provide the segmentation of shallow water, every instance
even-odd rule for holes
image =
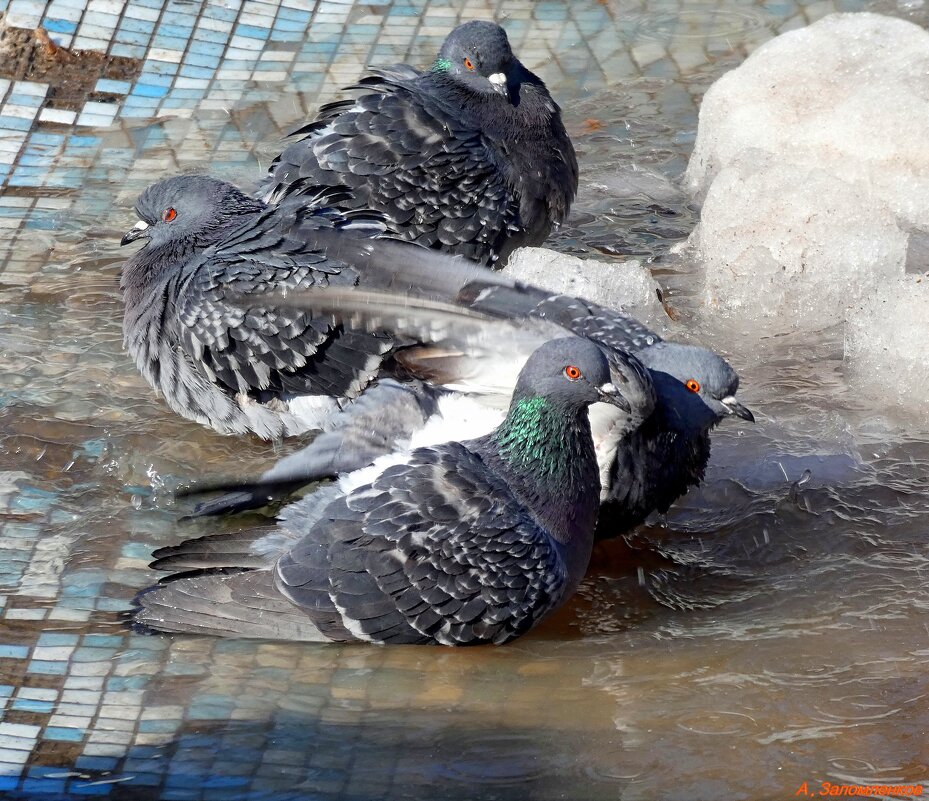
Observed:
[[[0,594],[4,599],[0,629],[0,791],[11,797],[91,794],[130,799],[164,798],[759,799],[793,798],[801,783],[929,783],[928,606],[929,432],[854,396],[843,379],[841,331],[759,340],[744,322],[696,316],[688,265],[666,258],[670,247],[688,236],[698,212],[675,187],[695,136],[698,99],[712,81],[772,34],[861,3],[498,3],[485,8],[504,21],[523,59],[545,78],[562,107],[582,164],[581,192],[570,222],[552,241],[555,248],[607,258],[647,258],[683,320],[678,334],[725,350],[742,375],[742,395],[759,420],[755,426],[727,423],[717,431],[707,481],[663,518],[616,543],[601,544],[579,596],[546,625],[508,647],[464,650],[290,645],[134,634],[121,617],[135,592],[154,578],[145,566],[153,548],[243,523],[182,522],[167,489],[182,478],[257,472],[282,452],[253,440],[226,439],[177,418],[154,397],[121,351],[118,238],[132,224],[131,199],[149,180],[183,169],[209,170],[244,183],[255,179],[285,131],[370,61],[381,64],[407,58],[407,45],[391,26],[406,16],[399,4],[342,6],[353,33],[320,16],[312,38],[331,55],[325,73],[301,67],[305,46],[280,80],[243,83],[173,119],[121,116],[112,127],[83,129],[84,143],[34,142],[36,163],[53,177],[39,187],[7,180],[0,203],[0,222],[10,234],[0,244]],[[425,63],[463,4],[432,6],[410,59]],[[884,3],[884,12],[920,14],[920,9]]]

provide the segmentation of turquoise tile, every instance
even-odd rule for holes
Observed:
[[[63,675],[67,672],[68,662],[52,662],[48,661],[32,660],[29,664],[27,668],[29,672],[46,675]]]
[[[180,727],[182,721],[178,720],[174,721],[170,720],[141,720],[139,723],[139,731],[147,733],[172,733]]]
[[[209,68],[211,72],[217,67],[220,61],[220,56],[195,53],[188,53],[184,59],[184,65],[191,65],[200,67]]]
[[[17,131],[28,132],[35,123],[31,120],[15,117],[0,115],[0,130]]]
[[[151,34],[145,33],[137,33],[134,31],[120,31],[116,37],[117,41],[124,45],[136,45],[143,48],[140,52],[144,53],[147,46],[151,38]]]
[[[163,74],[162,70],[172,66],[165,62],[150,62],[146,65],[146,69],[137,81],[137,86],[150,86],[164,88],[169,87],[173,82],[173,74]]]
[[[42,27],[49,32],[54,33],[72,34],[76,31],[77,27],[76,23],[68,20],[60,19],[53,19],[47,18],[42,22]]]
[[[116,94],[126,94],[130,91],[131,83],[127,81],[119,81],[104,79],[100,78],[95,87],[95,91]]]
[[[122,18],[119,29],[120,32],[132,32],[140,34],[146,34],[150,35],[155,29],[155,23],[151,21],[129,17]]]
[[[287,6],[283,6],[278,10],[277,21],[288,21],[299,22],[305,26],[309,23],[312,17],[313,12],[297,8]]]
[[[192,23],[189,27],[175,24],[162,24],[158,30],[159,36],[166,36],[175,37],[180,41],[182,40],[186,42],[191,36],[193,29]]]
[[[142,676],[125,677],[119,676],[115,676],[108,679],[106,685],[107,690],[112,691],[118,691],[134,689],[142,689],[148,684],[148,677]],[[124,661],[126,655],[124,654]]]
[[[210,68],[192,66],[190,65],[183,65],[179,71],[180,77],[206,79],[212,79],[216,71]]]
[[[225,40],[219,42],[215,42],[194,40],[187,55],[196,54],[206,56],[221,57],[224,53],[226,44]]]
[[[80,636],[75,634],[56,632],[42,632],[39,636],[37,643],[40,646],[75,646],[79,642]]]
[[[126,105],[128,106],[130,102],[138,98],[160,98],[166,96],[168,89],[164,86],[157,86],[149,84],[138,84],[133,88],[130,100]]]
[[[235,35],[237,35],[259,40],[264,41],[268,39],[270,34],[270,29],[249,25],[241,25],[241,24],[235,27]]]
[[[47,727],[42,735],[43,739],[68,742],[82,742],[85,736],[85,733],[77,729],[62,727]]]
[[[14,699],[11,705],[12,710],[27,712],[47,714],[52,712],[54,708],[54,703],[47,701],[42,701],[30,699]]]

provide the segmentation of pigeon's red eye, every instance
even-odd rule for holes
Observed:
[[[691,380],[686,381],[685,385],[688,390],[694,393],[698,393],[700,391],[701,387],[700,383],[693,379],[689,379]]]
[[[565,377],[572,381],[576,381],[582,377],[582,374],[578,367],[571,365],[569,365],[564,368],[564,373]]]
[[[465,67],[469,70],[473,70],[474,69],[474,65],[472,61],[470,59],[466,57],[463,62]]]
[[[163,213],[162,218],[164,222],[171,222],[176,218],[177,214],[175,208],[167,208]]]

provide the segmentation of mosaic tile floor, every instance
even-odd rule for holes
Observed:
[[[563,642],[577,614],[525,645],[473,655],[277,645],[146,636],[130,632],[121,617],[135,591],[152,580],[145,568],[152,548],[176,540],[179,526],[163,488],[179,476],[239,463],[259,467],[274,456],[256,442],[233,443],[175,419],[155,401],[121,352],[117,282],[119,234],[132,223],[131,201],[148,181],[181,170],[206,170],[245,183],[256,180],[288,129],[357,78],[367,64],[428,63],[448,30],[464,17],[502,20],[521,59],[544,78],[563,107],[589,183],[617,163],[634,163],[673,178],[682,171],[694,133],[699,98],[712,80],[774,34],[804,25],[830,12],[864,7],[853,0],[531,2],[527,0],[366,0],[191,2],[187,0],[0,0],[0,231],[0,794],[8,798],[102,796],[118,799],[420,798],[441,784],[444,798],[617,798],[633,777],[611,773],[618,744],[602,733],[620,731],[622,694],[592,688],[578,718],[556,714],[559,704],[573,704],[590,683],[589,657],[604,644]],[[665,211],[589,192],[556,244],[567,249],[652,257],[687,235],[693,212],[683,201]],[[580,765],[551,743],[560,738],[593,755]],[[628,620],[650,613],[648,603],[630,592]],[[541,680],[547,704],[525,690]],[[184,537],[213,530],[186,523]],[[504,760],[493,746],[506,743]]]

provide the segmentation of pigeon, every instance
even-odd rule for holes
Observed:
[[[173,411],[223,433],[252,433],[269,440],[317,429],[346,399],[356,396],[379,371],[382,359],[395,347],[385,334],[350,331],[304,312],[271,307],[264,301],[272,292],[316,286],[354,285],[359,279],[355,266],[371,256],[371,238],[386,233],[381,214],[365,211],[340,211],[333,207],[346,197],[344,188],[321,187],[316,193],[284,197],[274,207],[250,197],[233,185],[207,176],[191,175],[158,180],[141,194],[135,208],[140,221],[122,238],[122,245],[143,238],[148,242],[123,265],[120,282],[124,300],[124,343],[146,381],[162,394]]]
[[[643,522],[653,512],[665,512],[676,499],[702,480],[710,454],[710,432],[721,420],[734,416],[752,423],[753,413],[737,399],[738,375],[723,357],[703,347],[666,341],[634,318],[594,303],[506,280],[502,275],[477,270],[460,260],[444,258],[440,269],[430,270],[384,259],[380,264],[395,273],[392,292],[336,289],[291,295],[285,302],[395,333],[430,347],[409,347],[393,355],[411,373],[431,380],[432,390],[410,383],[401,393],[393,384],[370,386],[366,403],[348,407],[333,419],[329,431],[255,480],[196,486],[185,494],[224,491],[228,493],[201,504],[193,514],[216,514],[260,507],[318,480],[359,468],[373,456],[406,445],[415,434],[424,443],[423,431],[443,432],[467,413],[460,402],[453,405],[442,393],[464,393],[480,405],[492,407],[511,384],[512,365],[519,362],[521,352],[547,338],[571,333],[597,343],[610,358],[631,352],[648,369],[654,401],[638,405],[644,412],[633,431],[618,438],[611,419],[592,406],[591,417],[601,479],[603,506],[598,531],[600,537],[614,537]],[[500,419],[484,413],[472,435],[488,430]]]
[[[424,73],[404,65],[377,70],[351,88],[364,92],[358,97],[324,105],[315,120],[293,133],[302,136],[276,157],[258,194],[272,204],[296,182],[307,180],[314,185],[345,185],[351,192],[339,208],[372,208],[385,214],[390,228],[406,240],[467,257],[486,266],[502,266],[514,247],[543,243],[552,228],[565,220],[578,187],[578,168],[575,152],[561,120],[560,111],[541,80],[523,66],[513,53],[504,29],[489,21],[471,21],[458,26],[447,37],[431,69]]]
[[[308,641],[465,645],[507,643],[530,630],[574,594],[589,565],[599,504],[599,479],[587,408],[602,401],[627,414],[632,407],[612,378],[618,373],[628,385],[645,373],[638,369],[623,372],[618,360],[611,365],[600,348],[588,340],[570,337],[544,342],[522,366],[505,419],[493,431],[473,440],[447,442],[391,455],[344,482],[326,487],[283,510],[279,528],[201,538],[155,552],[153,567],[181,572],[137,596],[136,623],[149,630]]]

